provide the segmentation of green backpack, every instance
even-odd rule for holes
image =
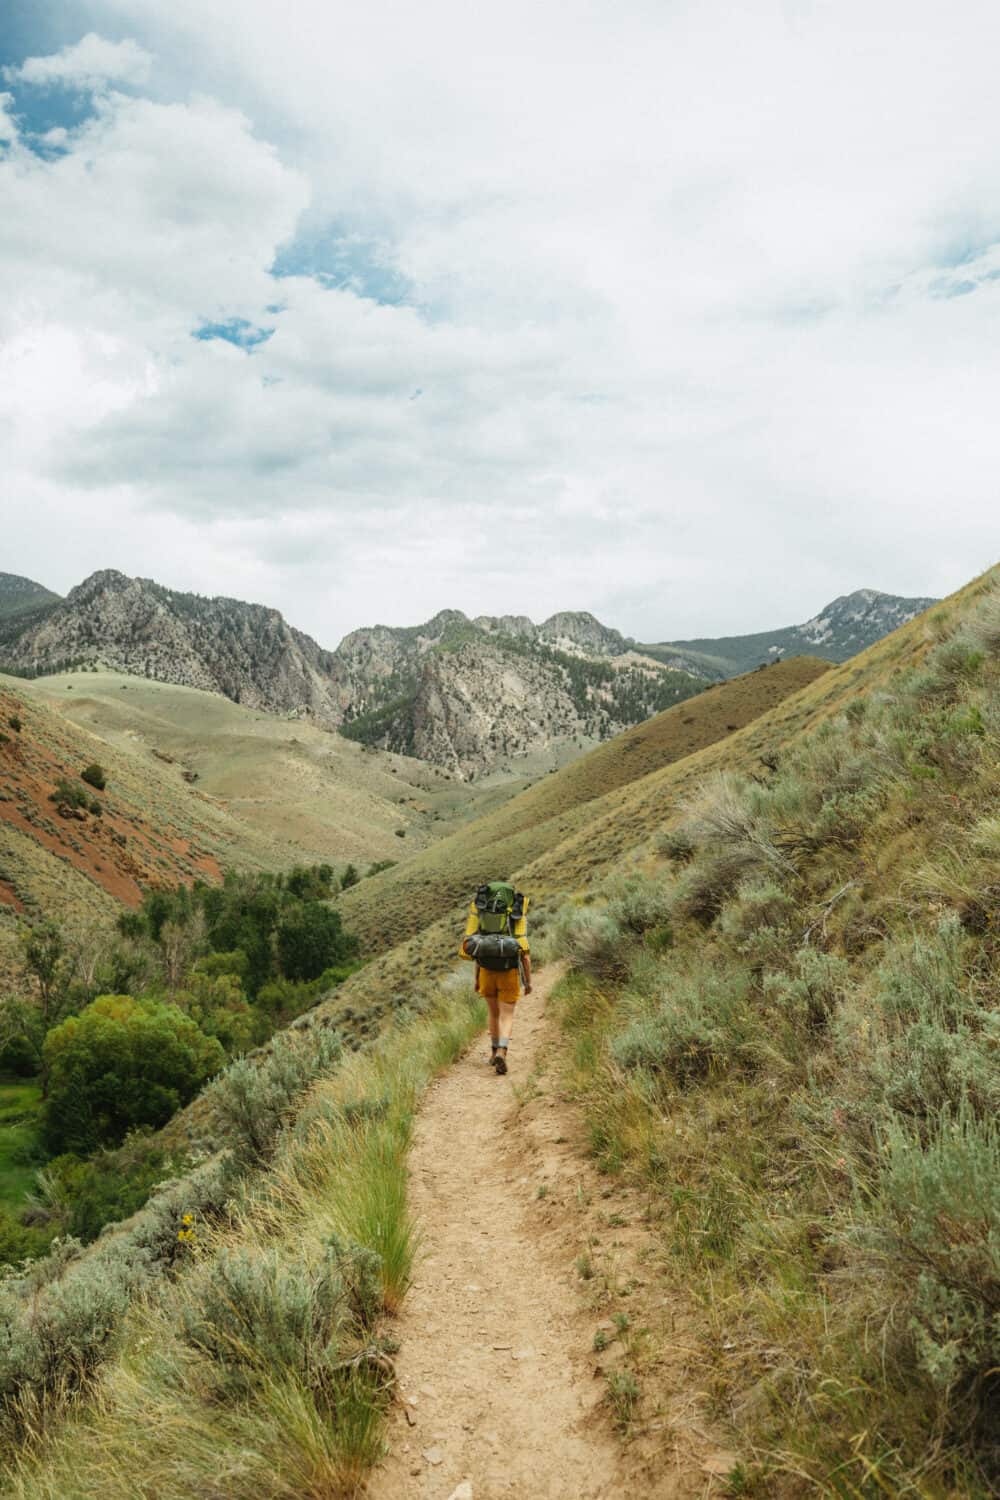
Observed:
[[[466,950],[485,969],[504,972],[518,967],[521,957],[520,945],[513,935],[513,925],[524,915],[524,897],[507,882],[493,881],[480,886],[474,898],[479,927],[478,934],[467,940]]]
[[[502,881],[493,881],[478,887],[474,900],[479,922],[479,931],[484,934],[503,933],[512,934],[514,924],[523,915],[524,897],[509,883]]]

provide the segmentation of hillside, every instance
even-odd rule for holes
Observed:
[[[489,874],[521,869],[545,851],[553,859],[563,842],[601,816],[608,800],[619,790],[645,784],[653,774],[739,732],[828,671],[827,663],[802,657],[717,686],[624,733],[536,783],[484,818],[473,820],[426,851],[343,896],[345,916],[370,951],[378,951],[422,930],[427,921],[450,907]]]
[[[381,954],[172,1123],[168,1143],[233,1141],[237,1155],[210,1159],[89,1250],[4,1291],[13,1351],[4,1368],[12,1388],[34,1400],[62,1359],[108,1369],[100,1401],[52,1395],[43,1436],[14,1471],[26,1405],[7,1405],[5,1438],[17,1500],[215,1492],[223,1470],[233,1497],[288,1494],[268,1476],[295,1473],[303,1493],[351,1493],[377,1458],[393,1348],[410,1339],[397,1368],[434,1373],[434,1387],[404,1393],[386,1484],[404,1469],[430,1497],[449,1457],[433,1443],[466,1444],[447,1402],[511,1360],[513,1388],[554,1393],[557,1453],[593,1389],[585,1424],[609,1484],[645,1499],[727,1493],[795,1500],[814,1494],[987,1500],[1000,1477],[996,1405],[1000,1139],[995,1065],[997,789],[1000,700],[1000,569],[844,665],[787,661],[718,687],[595,751],[401,865],[343,894],[340,905]],[[513,1317],[517,1349],[485,1323],[480,1284],[463,1285],[498,1196],[469,1197],[483,1175],[450,1149],[488,1098],[476,1058],[422,1110],[420,1181],[407,1206],[406,1163],[413,1114],[428,1083],[460,1054],[480,1022],[464,997],[468,971],[451,985],[464,898],[474,880],[500,870],[532,894],[534,959],[565,957],[572,971],[551,990],[552,1026],[529,1008],[530,1071],[501,1084],[508,1157],[520,1179],[502,1186],[504,1260],[545,1286],[546,1266],[571,1266],[535,1317]],[[413,1236],[426,1227],[443,1252],[420,1263],[416,1319],[394,1320],[413,1270]],[[274,1307],[316,1309],[308,1331],[276,1347]],[[38,1317],[52,1333],[45,1372],[28,1359]],[[478,1465],[490,1476],[490,1436],[469,1417]],[[329,1279],[351,1290],[351,1317],[330,1311]],[[336,1351],[333,1385],[316,1371]],[[587,1148],[602,1176],[573,1159]],[[362,1051],[338,1061],[338,1038]],[[577,1447],[564,1460],[588,1473]]]
[[[837,663],[851,658],[935,604],[932,598],[903,598],[864,588],[836,599],[803,624],[747,635],[686,640],[639,648],[658,659],[712,676],[731,676],[748,671],[763,663],[801,654],[815,655]]]
[[[29,612],[58,602],[59,596],[32,580],[16,575],[0,572],[0,620],[23,615]]]
[[[756,635],[640,646],[585,612],[559,612],[538,625],[521,616],[467,616],[445,609],[422,625],[407,628],[379,626],[353,631],[331,652],[289,625],[277,611],[235,600],[179,593],[149,581],[106,571],[94,574],[62,600],[17,580],[18,612],[0,616],[0,665],[30,678],[71,668],[108,669],[173,685],[217,692],[246,708],[314,723],[373,748],[426,761],[469,783],[485,776],[516,777],[560,767],[575,754],[700,692],[707,680],[719,680],[798,654],[841,662],[909,619],[928,603],[862,590],[835,601],[806,624]]]
[[[173,766],[172,778],[196,784],[198,791],[290,851],[291,859],[340,864],[399,858],[404,850],[423,847],[453,821],[465,818],[476,806],[510,794],[507,784],[470,787],[412,759],[372,751],[303,720],[291,721],[235,704],[218,694],[109,672],[77,672],[40,678],[21,685],[22,692],[146,765]]]
[[[290,861],[287,847],[229,813],[182,780],[177,768],[117,750],[61,717],[12,679],[0,677],[0,851],[2,855],[1,905],[37,918],[53,912],[111,916],[121,902],[135,906],[147,885],[218,876],[221,864],[236,862],[273,869]],[[63,811],[51,795],[62,778],[87,795],[87,805]],[[80,771],[96,760],[108,774],[104,792],[79,782]]]
[[[767,774],[765,763],[836,716],[857,695],[887,689],[899,674],[917,666],[935,640],[926,616],[921,615],[845,664],[831,665],[817,659],[790,661],[723,683],[660,716],[664,761],[654,765],[659,735],[645,747],[650,760],[630,760],[643,751],[624,747],[642,742],[650,727],[642,725],[542,780],[487,817],[473,821],[417,857],[345,894],[343,900],[348,923],[361,933],[366,946],[389,949],[347,984],[330,1012],[344,1004],[388,1011],[393,995],[406,991],[415,965],[441,975],[453,967],[451,956],[467,892],[498,869],[510,873],[545,906],[545,896],[584,888],[632,860],[646,857],[654,839],[680,817],[683,804],[706,778],[726,769],[759,776]],[[935,611],[944,619],[964,608],[983,585],[977,582]],[[755,713],[755,695],[766,687],[777,696]],[[745,700],[741,717],[729,710],[734,692]],[[711,716],[700,741],[701,712]],[[683,724],[697,705],[694,725]],[[391,952],[391,943],[405,939],[403,947]]]

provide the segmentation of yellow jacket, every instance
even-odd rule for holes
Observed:
[[[524,953],[530,954],[530,950],[527,935],[527,913],[531,898],[524,897],[521,917],[514,921],[512,928],[512,935],[517,938],[519,945]],[[461,957],[471,960],[471,956],[464,951],[464,940],[479,931],[479,917],[474,900],[470,902],[465,929],[459,951]]]

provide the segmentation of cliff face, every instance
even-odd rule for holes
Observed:
[[[336,723],[341,715],[332,678],[333,658],[307,636],[291,628],[278,611],[225,598],[210,598],[174,592],[145,579],[132,579],[112,570],[96,573],[18,631],[14,621],[0,635],[0,658],[20,670],[41,674],[72,663],[96,664],[167,682],[220,692],[235,701],[271,712],[310,714],[325,722]]]
[[[489,645],[468,645],[457,653],[428,656],[413,703],[411,754],[446,767],[465,778],[509,761],[528,751],[541,752],[552,750],[569,736],[591,734],[596,726],[580,711],[560,677],[549,665],[527,656],[512,655]]]

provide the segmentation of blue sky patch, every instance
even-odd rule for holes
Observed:
[[[358,295],[385,305],[398,305],[412,301],[413,287],[410,281],[389,263],[384,245],[372,238],[346,231],[342,225],[332,223],[319,230],[302,234],[278,253],[270,270],[275,277],[310,276],[329,287],[349,289]]]
[[[254,348],[270,339],[274,332],[274,328],[261,328],[242,318],[233,318],[220,322],[205,321],[196,329],[192,331],[192,337],[204,341],[219,339],[230,343],[249,352]]]

